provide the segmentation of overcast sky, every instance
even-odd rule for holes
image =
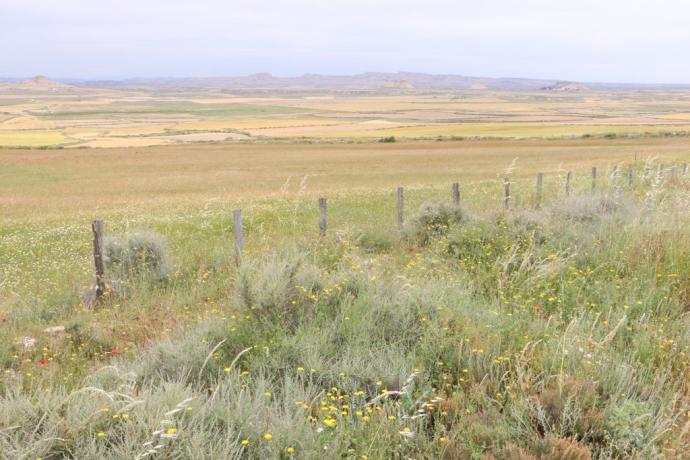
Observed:
[[[371,71],[412,71],[500,77],[528,77],[592,81],[666,83],[690,83],[690,1],[684,0],[418,0],[194,0],[0,0],[0,77],[24,77],[42,74],[56,78],[123,78],[127,77],[244,75],[263,71],[286,77],[305,73],[350,74]]]

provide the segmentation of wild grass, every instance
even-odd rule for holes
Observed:
[[[35,273],[27,263],[18,272],[3,266],[4,283],[21,296],[3,296],[1,328],[3,370],[0,391],[0,458],[358,458],[535,459],[682,458],[690,448],[689,327],[690,232],[687,178],[650,179],[620,189],[602,179],[598,194],[587,193],[583,183],[569,200],[552,193],[538,210],[529,205],[503,212],[498,187],[492,200],[474,202],[464,186],[460,209],[439,200],[440,190],[411,193],[408,222],[417,229],[401,241],[395,236],[393,194],[341,197],[334,204],[363,206],[358,212],[333,217],[326,239],[317,240],[316,213],[311,199],[266,202],[245,211],[247,248],[239,267],[234,259],[224,210],[115,221],[106,227],[110,235],[127,235],[109,245],[110,270],[124,277],[155,253],[154,269],[167,266],[165,284],[134,275],[124,296],[111,296],[92,310],[79,303],[78,287],[92,282],[88,227],[2,229],[3,248],[36,248],[26,258],[66,263],[54,272]],[[136,233],[147,224],[160,235]],[[42,331],[61,324],[65,331]]]

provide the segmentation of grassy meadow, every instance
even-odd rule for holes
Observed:
[[[220,91],[169,91],[85,88],[52,94],[0,92],[0,348],[0,459],[468,459],[491,460],[690,459],[690,174],[683,165],[690,161],[690,101],[686,93],[492,93],[357,95],[344,93],[235,95]],[[105,220],[105,297],[96,302],[91,221]],[[232,209],[242,208],[245,246],[241,258],[234,252]],[[405,187],[405,226],[397,233],[396,187]],[[318,197],[328,198],[328,229],[320,239]],[[510,209],[504,209],[503,177],[510,177]],[[460,182],[460,206],[451,202],[451,183]],[[537,198],[535,185],[537,172],[544,173],[543,198]],[[570,197],[565,188],[567,172],[573,172]],[[597,167],[596,188],[592,188],[591,167]],[[375,142],[393,135],[395,142]]]

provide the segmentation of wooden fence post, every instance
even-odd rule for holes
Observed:
[[[397,222],[398,232],[401,237],[403,233],[404,221],[404,191],[403,187],[397,187]]]
[[[504,180],[504,209],[509,211],[510,207],[510,182],[509,177],[505,177]]]
[[[95,220],[92,222],[93,240],[93,250],[94,262],[96,277],[96,290],[95,297],[96,301],[100,301],[105,292],[104,268],[103,251],[103,244],[104,224],[102,220]]]
[[[631,164],[628,169],[628,186],[629,188],[632,187],[633,183],[633,167]]]
[[[233,212],[234,234],[235,245],[235,249],[238,260],[238,262],[241,258],[243,249],[243,231],[241,209],[234,209]]]
[[[565,193],[566,197],[570,197],[571,193],[571,185],[572,175],[572,171],[568,171],[566,177],[565,189]]]
[[[682,168],[682,176],[685,177],[687,175],[688,165],[687,163],[683,163]]]
[[[319,234],[321,238],[325,237],[326,233],[327,225],[327,199],[322,197],[318,200],[320,212],[319,227]]]
[[[597,169],[596,167],[592,167],[591,176],[592,174],[592,192],[593,194],[596,190],[596,183],[597,173]]]
[[[460,203],[460,195],[459,184],[460,183],[456,182],[452,184],[452,197],[453,205],[457,207]]]
[[[670,175],[671,179],[675,179],[676,177],[676,165],[674,162],[671,166],[670,171]]]
[[[543,172],[542,174],[541,172],[537,174],[536,185],[536,206],[537,208],[541,207],[542,198],[543,184]]]

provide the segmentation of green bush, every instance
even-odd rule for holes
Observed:
[[[464,210],[458,206],[448,205],[444,203],[426,203],[421,206],[416,218],[407,223],[404,229],[404,234],[406,238],[417,241],[420,245],[424,245],[434,236],[438,236],[447,234],[452,225],[465,223],[469,220],[468,216]]]

